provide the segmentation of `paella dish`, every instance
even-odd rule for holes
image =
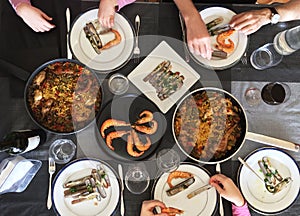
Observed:
[[[240,116],[241,111],[239,107],[232,102],[231,98],[224,96],[224,93],[212,90],[213,91],[199,91],[189,96],[182,102],[174,116],[174,130],[177,141],[183,148],[187,152],[194,158],[209,161],[210,159],[217,160],[226,156],[226,154],[235,148],[235,146],[242,134],[242,128]]]
[[[45,128],[54,132],[62,133],[66,133],[81,129],[88,125],[95,117],[98,113],[100,109],[101,95],[101,91],[98,79],[92,72],[80,65],[74,62],[54,62],[44,68],[34,76],[27,89],[26,98],[27,105],[31,115],[37,122]]]

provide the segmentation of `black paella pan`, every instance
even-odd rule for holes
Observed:
[[[185,96],[179,103],[174,112],[172,123],[172,130],[173,136],[177,144],[184,154],[191,159],[204,164],[214,164],[223,162],[233,157],[241,148],[246,138],[247,139],[283,148],[294,151],[299,151],[299,145],[286,141],[254,133],[248,132],[248,124],[245,112],[242,106],[236,98],[226,91],[218,88],[208,87],[194,90]]]
[[[100,113],[101,104],[103,96],[99,80],[93,71],[76,60],[64,59],[56,59],[45,63],[36,69],[29,78],[26,84],[24,93],[25,105],[27,111],[34,122],[46,131],[58,134],[71,134],[80,131],[89,126]]]

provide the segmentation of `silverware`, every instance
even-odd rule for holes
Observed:
[[[210,189],[211,188],[213,187],[209,184],[208,184],[206,185],[205,185],[199,188],[187,195],[187,198],[190,199],[195,196],[205,191]]]
[[[253,169],[252,168],[249,164],[240,157],[238,157],[238,160],[246,167],[254,174],[265,184],[265,182],[263,178]]]
[[[125,210],[124,204],[124,200],[123,196],[124,190],[123,175],[123,171],[122,166],[121,164],[118,164],[118,170],[120,179],[121,187],[121,205],[120,210],[121,216],[124,216]]]
[[[48,166],[49,178],[49,183],[48,194],[47,203],[47,207],[49,210],[52,206],[52,199],[51,195],[52,189],[51,191],[52,181],[52,176],[55,172],[56,168],[54,159],[50,157],[49,158]]]
[[[224,216],[224,210],[223,206],[222,199],[221,195],[219,195],[219,212],[220,216]],[[216,171],[219,175],[221,172],[221,168],[220,163],[217,163],[216,167]]]
[[[140,53],[140,49],[138,43],[139,35],[140,23],[140,19],[139,15],[136,15],[135,20],[135,28],[136,32],[135,39],[135,47],[133,51],[134,57],[134,62],[137,63],[139,62]]]
[[[67,57],[68,59],[72,59],[72,54],[70,50],[69,44],[69,40],[70,26],[70,10],[68,7],[66,10],[66,15],[67,31]]]
[[[179,12],[179,16],[182,33],[183,44],[185,59],[186,62],[188,62],[190,61],[190,58],[188,48],[186,44],[186,40],[185,29],[186,31],[185,26],[185,24],[183,20],[182,16]]]
[[[182,182],[167,190],[166,192],[168,196],[172,196],[186,189],[195,182],[195,178],[193,177],[191,177]]]
[[[247,60],[247,52],[245,52],[241,59],[242,64],[247,65],[248,61]]]

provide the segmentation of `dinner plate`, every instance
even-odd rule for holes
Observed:
[[[118,13],[115,14],[115,23],[113,29],[115,29],[120,33],[122,40],[119,44],[101,52],[100,54],[97,54],[92,47],[89,41],[86,37],[85,33],[83,29],[86,23],[96,20],[97,18],[98,9],[92,9],[82,14],[76,18],[71,28],[70,35],[70,47],[73,54],[78,60],[89,67],[98,71],[99,72],[106,73],[114,71],[124,66],[131,57],[134,45],[134,33],[131,25],[125,17]],[[109,33],[101,35],[101,39],[104,44],[113,39],[114,39],[114,34],[110,32]]]
[[[100,160],[84,158],[76,160],[68,164],[59,171],[54,180],[52,190],[52,198],[54,209],[57,215],[68,216],[103,216],[112,215],[116,208],[118,204],[120,196],[120,187],[117,175],[111,167],[106,163]],[[104,190],[108,193],[106,198],[101,198],[100,202],[93,200],[84,201],[80,203],[75,204],[71,204],[72,198],[64,198],[64,191],[63,184],[69,181],[78,179],[87,176],[91,173],[91,170],[96,168],[98,164],[103,164],[105,170],[111,182],[111,186]]]
[[[153,198],[162,201],[168,207],[174,207],[182,210],[185,212],[180,216],[208,216],[213,215],[217,204],[217,192],[214,187],[197,195],[190,199],[187,198],[187,195],[198,188],[205,185],[209,183],[210,175],[208,171],[202,167],[195,164],[189,163],[181,163],[177,170],[180,171],[190,172],[190,173],[194,174],[195,182],[185,190],[176,194],[172,196],[168,196],[166,192],[169,188],[167,180],[169,173],[165,173],[155,182],[152,193],[153,193]],[[172,180],[173,186],[184,180],[179,178]],[[155,209],[160,212],[159,208]]]
[[[128,75],[128,79],[147,97],[157,105],[160,110],[165,114],[178,100],[201,76],[179,56],[171,47],[171,46],[164,41],[163,41]],[[168,60],[171,62],[172,68],[171,70],[174,72],[179,71],[180,75],[184,75],[183,86],[174,93],[164,100],[160,100],[158,96],[155,88],[148,82],[143,81],[146,75],[147,75],[159,64],[164,60]]]
[[[262,148],[253,152],[245,158],[245,161],[256,171],[264,178],[258,164],[258,160],[260,160],[266,155],[270,160],[271,165],[276,168],[283,178],[290,177],[292,178],[292,182],[288,184],[286,188],[279,192],[275,194],[272,194],[266,190],[265,185],[245,166],[241,165],[238,172],[238,183],[241,190],[250,207],[261,214],[269,215],[270,214],[277,214],[285,210],[291,206],[297,199],[299,192],[300,183],[299,168],[296,162],[291,156],[284,152],[278,149],[272,148]]]
[[[194,55],[196,54],[191,53],[192,58],[201,65],[210,69],[221,70],[231,67],[238,62],[245,52],[247,48],[248,44],[248,37],[244,34],[240,32],[236,31],[229,38],[234,42],[235,46],[234,50],[226,59],[222,59],[214,57],[210,60],[204,58],[199,55]],[[226,8],[220,7],[209,7],[199,12],[201,16],[205,23],[208,23],[218,17],[223,17],[224,21],[215,27],[221,26],[228,23],[231,19],[236,13]],[[212,47],[215,47],[216,43],[216,36],[212,36],[211,39]]]
[[[117,138],[113,140],[112,145],[114,147],[114,151],[109,148],[106,144],[105,139],[99,133],[99,142],[100,146],[104,149],[106,153],[117,159],[134,160],[140,160],[145,158],[152,154],[155,150],[159,144],[161,139],[165,132],[167,124],[166,120],[164,116],[152,102],[142,96],[131,94],[119,97],[113,99],[102,111],[98,121],[98,128],[100,129],[102,125],[106,120],[111,118],[124,121],[133,125],[142,111],[147,110],[153,113],[154,119],[157,121],[158,125],[157,131],[153,135],[148,135],[151,141],[151,147],[147,150],[139,157],[134,157],[128,154],[127,149],[127,135],[122,136],[121,138]],[[121,127],[111,127],[106,130],[105,131],[106,136],[111,132],[116,130],[120,131],[124,130],[129,131],[133,128],[129,127]],[[143,138],[140,139],[143,140]]]

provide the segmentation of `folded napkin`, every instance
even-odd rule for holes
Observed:
[[[262,101],[258,105],[254,106],[250,106],[246,101],[244,95],[247,88],[251,87],[255,87],[261,90],[268,82],[249,82],[235,81],[231,83],[231,93],[237,98],[245,110],[248,122],[248,131],[251,132],[261,134],[272,137],[296,143],[300,143],[300,98],[300,84],[291,82],[285,83],[290,87],[291,95],[289,99],[284,103],[277,105],[269,105]],[[248,151],[252,148],[253,150],[253,146],[248,145],[244,145],[239,154],[245,152],[251,153]],[[297,159],[300,159],[299,154],[289,151],[290,154]],[[249,140],[245,143],[248,144]]]

